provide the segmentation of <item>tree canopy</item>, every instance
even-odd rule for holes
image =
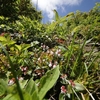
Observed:
[[[35,19],[33,20],[37,19],[35,20],[41,20],[42,16],[41,17],[41,12],[36,10],[34,6],[33,8],[33,5],[32,5],[30,0],[0,0],[0,16],[8,17],[13,20],[16,20],[18,17],[20,15],[31,18],[32,20]]]

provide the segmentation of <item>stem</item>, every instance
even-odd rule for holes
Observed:
[[[79,96],[77,94],[73,88],[72,89],[78,100],[80,100]]]
[[[95,100],[91,93],[89,92],[87,88],[83,85],[83,86],[88,93],[92,99],[93,100]]]

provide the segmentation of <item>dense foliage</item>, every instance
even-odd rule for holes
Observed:
[[[36,10],[35,7],[34,8],[30,0],[0,0],[0,16],[8,17],[10,20],[10,21],[14,21],[14,20],[18,19],[18,17],[19,15],[31,18],[33,20],[39,20],[40,21],[42,19],[41,12]]]
[[[100,100],[100,16],[100,3],[96,3],[95,7],[88,12],[77,11],[74,13],[72,12],[63,17],[59,16],[56,10],[54,10],[55,16],[55,21],[49,24],[42,24],[35,18],[32,19],[31,15],[26,13],[27,11],[30,13],[34,10],[28,9],[32,7],[31,5],[29,8],[25,7],[30,0],[19,0],[21,4],[27,4],[20,8],[21,14],[17,13],[19,18],[13,21],[9,21],[9,17],[15,17],[13,16],[5,16],[1,13],[0,20],[0,99],[3,100],[34,100],[32,99],[39,100],[95,100]],[[10,1],[14,3],[19,1],[18,0],[1,0],[2,4],[5,2],[9,3]],[[39,13],[35,10],[36,12],[33,14]],[[9,15],[10,12],[6,13]]]

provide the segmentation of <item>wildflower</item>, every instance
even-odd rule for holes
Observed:
[[[52,67],[52,62],[50,62],[49,65],[49,67]]]
[[[42,43],[41,42],[41,47],[45,52],[46,46],[46,45]]]
[[[67,78],[67,74],[62,74],[60,78],[62,79],[66,79]]]
[[[45,49],[46,45],[44,44],[42,47]]]
[[[23,66],[20,67],[21,71],[27,71],[29,69],[26,67],[21,67]]]
[[[54,53],[58,56],[61,56],[61,50],[59,49]]]
[[[56,65],[54,63],[53,68],[54,68],[58,65]]]
[[[50,50],[47,50],[48,55],[50,52]]]
[[[70,83],[72,87],[73,86],[74,88],[75,84],[72,80],[69,80],[69,85]]]
[[[21,81],[23,80],[23,77],[19,77],[18,80]]]
[[[55,53],[51,50],[50,53],[52,55]]]
[[[56,60],[53,65],[53,69],[54,68],[57,66],[58,62]]]
[[[24,71],[27,71],[29,69],[26,67],[24,67]]]
[[[43,47],[43,43],[41,43],[41,47]]]
[[[39,61],[42,59],[38,58],[38,62]]]
[[[55,53],[57,55],[59,53],[58,49]]]
[[[8,85],[13,85],[15,82],[15,78],[13,78],[8,81]]]
[[[48,35],[46,35],[46,38],[48,38]]]
[[[46,50],[50,49],[48,48],[50,47],[46,46]]]
[[[56,61],[53,63],[57,65],[59,63]]]
[[[26,71],[22,73],[25,75],[28,73]]]
[[[44,69],[36,69],[35,72],[37,75],[41,77],[45,72]]]
[[[22,66],[20,67],[21,71],[24,71],[24,67]]]
[[[47,60],[44,59],[41,61],[45,62]]]
[[[61,93],[66,93],[67,91],[65,87],[66,86],[61,86]]]
[[[26,75],[28,70],[28,67],[25,67],[21,66],[20,68],[24,75]]]
[[[58,57],[62,56],[60,55],[62,54],[58,53]]]

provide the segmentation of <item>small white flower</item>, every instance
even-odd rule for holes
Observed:
[[[48,55],[50,52],[50,50],[47,50]]]
[[[25,75],[28,73],[26,72],[22,73]]]
[[[58,53],[58,57],[62,56],[60,55],[62,54]]]
[[[45,36],[48,38],[48,35]]]
[[[54,63],[53,68],[54,68],[58,65],[56,65]]]
[[[56,61],[53,63],[56,65],[59,63]]]
[[[57,51],[61,52],[61,49],[60,49]]]
[[[24,71],[24,67],[22,66],[20,67],[21,71]]]
[[[40,58],[38,58],[38,61],[40,61]]]
[[[43,63],[44,62],[47,60],[43,59]]]
[[[43,48],[47,47],[45,46],[47,45],[43,45]]]
[[[58,49],[55,53],[57,55],[59,53]]]
[[[38,74],[37,72],[37,75],[41,75],[40,71]]]
[[[27,71],[29,69],[26,67],[25,66],[24,71]]]
[[[8,83],[8,85],[12,85],[16,82],[12,79],[10,79]]]
[[[46,45],[46,50],[49,49],[48,45],[47,47]]]
[[[50,51],[50,54],[53,55],[55,53],[52,51]]]
[[[55,53],[56,55],[61,56],[61,53],[60,55],[61,51],[59,48]]]
[[[52,62],[50,62],[49,65],[49,67],[52,67]]]
[[[54,68],[57,66],[58,62],[56,61],[55,60],[53,67]]]
[[[23,77],[19,77],[19,81],[22,81],[23,79]]]

